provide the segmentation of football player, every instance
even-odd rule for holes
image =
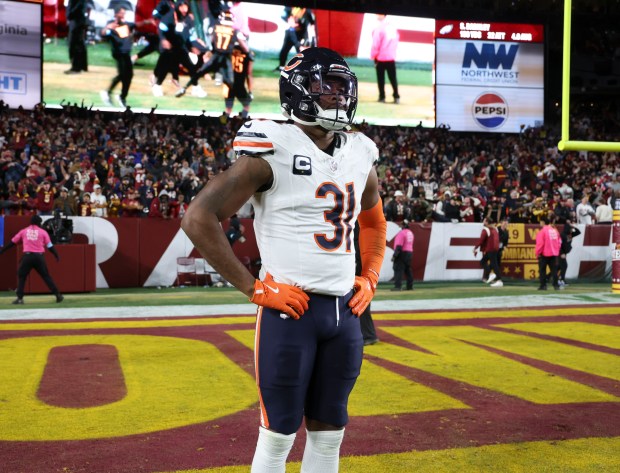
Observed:
[[[307,436],[301,472],[338,472],[340,446],[348,420],[347,403],[362,364],[363,344],[359,318],[374,296],[385,251],[386,224],[378,191],[378,180],[374,165],[379,154],[374,142],[362,134],[343,131],[352,123],[358,102],[357,79],[342,56],[327,48],[309,48],[293,57],[281,73],[279,83],[282,112],[293,121],[283,125],[270,121],[248,121],[239,129],[233,144],[239,157],[232,167],[216,176],[194,199],[182,221],[184,231],[213,268],[258,305],[255,339],[255,366],[261,416],[257,446],[251,472],[284,472],[286,460],[304,418]],[[219,223],[234,214],[250,198],[255,208],[254,228],[262,262],[260,279],[256,279],[236,257]],[[357,220],[360,225],[361,276],[355,276],[354,228]]]

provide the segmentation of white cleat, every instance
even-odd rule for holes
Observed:
[[[191,95],[198,98],[203,98],[207,97],[207,92],[199,85],[195,86],[193,86],[192,89]]]
[[[109,93],[105,90],[101,90],[103,91],[100,91],[100,96],[103,103],[107,106],[111,106],[113,105],[111,101]]]
[[[503,282],[500,280],[498,280],[490,284],[491,287],[503,287]]]
[[[158,97],[162,97],[164,94],[161,85],[154,84],[152,87],[152,90],[153,96]]]
[[[127,108],[127,104],[126,103],[119,94],[115,96],[115,99],[119,107],[125,109]]]
[[[492,283],[496,278],[497,280],[497,275],[494,273],[490,273],[490,274],[487,280],[487,283]]]

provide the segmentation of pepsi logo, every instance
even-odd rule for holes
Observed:
[[[478,96],[473,103],[472,108],[473,119],[482,127],[488,129],[495,129],[500,127],[507,121],[509,109],[506,100],[498,94],[486,92]]]

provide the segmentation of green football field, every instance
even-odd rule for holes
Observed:
[[[401,100],[399,105],[375,102],[378,96],[374,66],[370,61],[352,60],[350,65],[358,76],[360,101],[356,117],[357,121],[365,120],[371,123],[380,122],[387,125],[417,125],[421,120],[425,126],[434,126],[434,114],[432,76],[430,64],[399,66],[398,77]],[[44,45],[43,84],[43,100],[49,105],[58,105],[62,101],[81,104],[83,99],[85,105],[106,109],[98,93],[107,88],[111,80],[116,74],[116,65],[110,53],[110,45],[102,43],[88,46],[89,72],[76,75],[66,75],[62,73],[69,68],[67,44],[64,39],[50,41]],[[220,115],[224,109],[221,87],[215,85],[213,80],[208,75],[199,83],[208,93],[207,98],[195,98],[189,93],[180,99],[173,97],[177,89],[170,81],[169,75],[163,85],[164,97],[153,97],[151,89],[150,78],[158,57],[156,52],[137,62],[127,102],[133,109],[147,111],[157,105],[159,111],[168,110],[175,113],[200,114],[203,110],[208,115]],[[264,115],[269,118],[281,118],[278,95],[278,73],[272,71],[278,64],[276,54],[257,54],[254,66],[254,100],[251,107],[251,113]],[[240,104],[235,103],[234,114],[241,110]],[[181,76],[182,85],[188,80],[188,76]],[[389,97],[391,90],[388,82],[386,91]],[[118,85],[115,93],[121,92]]]

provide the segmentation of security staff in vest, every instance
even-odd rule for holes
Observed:
[[[63,301],[64,297],[59,291],[50,275],[45,261],[44,254],[46,248],[54,255],[57,261],[59,261],[59,256],[50,240],[49,234],[41,227],[42,221],[40,216],[36,215],[31,218],[30,225],[18,232],[5,247],[0,250],[0,254],[15,246],[21,242],[23,245],[23,255],[18,268],[18,287],[16,292],[17,298],[11,304],[23,304],[24,289],[26,279],[31,270],[35,269],[39,274],[47,285],[50,290],[56,297],[56,302],[59,303]]]

